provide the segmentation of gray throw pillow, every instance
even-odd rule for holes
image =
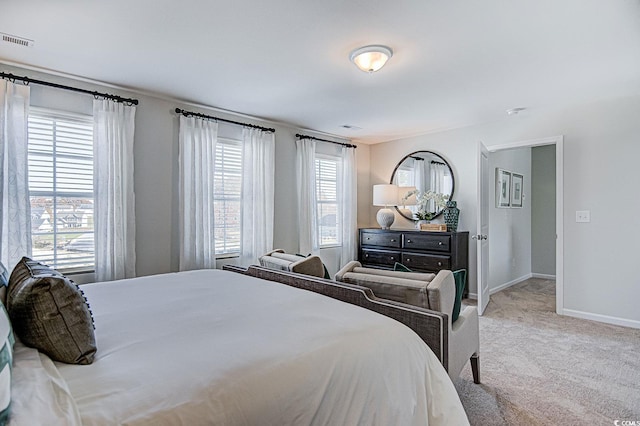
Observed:
[[[89,307],[83,294],[77,285],[59,272],[43,264],[24,256],[12,271],[9,281],[7,300],[7,309],[16,335],[25,345],[33,347],[44,353],[54,360],[71,364],[89,364],[93,362],[96,350],[93,320]]]

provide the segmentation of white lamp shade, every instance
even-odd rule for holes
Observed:
[[[398,186],[391,184],[379,184],[373,186],[373,204],[376,206],[396,206],[398,202]]]
[[[416,190],[416,186],[405,186],[403,187],[398,187],[398,205],[407,206],[412,206],[417,205],[417,194],[415,193],[403,200],[403,199],[408,193]]]

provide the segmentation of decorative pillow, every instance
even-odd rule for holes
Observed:
[[[324,274],[323,278],[331,280],[331,276],[328,271],[323,261],[322,265],[323,265]],[[310,253],[306,256],[302,255],[303,254],[296,253],[296,256],[303,257],[305,258],[308,257],[312,256],[312,253]]]
[[[9,278],[8,273],[4,265],[0,262],[0,301],[2,304],[6,304],[6,292],[8,284],[8,280]]]
[[[13,270],[9,282],[7,301],[7,309],[16,334],[25,345],[35,348],[57,361],[73,364],[89,364],[93,362],[96,350],[93,320],[88,304],[82,292],[77,285],[57,271],[43,264],[24,256]]]
[[[463,269],[452,272],[454,279],[456,290],[451,320],[454,322],[458,319],[461,308],[461,303],[466,281],[466,269]],[[394,267],[394,271],[413,272],[413,271],[401,263],[395,262]]]
[[[413,271],[404,265],[398,262],[395,262],[393,271],[409,272],[413,272]]]
[[[454,279],[456,288],[456,293],[452,315],[452,323],[458,319],[461,308],[462,297],[464,290],[466,282],[466,269],[452,271]]]
[[[15,342],[10,321],[4,306],[0,303],[0,425],[6,425],[10,413],[11,395],[11,372],[13,360],[13,346]]]

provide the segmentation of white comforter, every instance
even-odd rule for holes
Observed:
[[[68,365],[42,360],[42,374],[49,376],[55,396],[49,408],[44,402],[24,401],[19,392],[28,393],[29,380],[25,380],[24,361],[17,357],[14,369],[14,424],[54,424],[54,412],[59,424],[74,424],[80,416],[83,425],[433,425],[465,425],[468,421],[452,383],[436,357],[413,331],[398,322],[370,311],[310,292],[225,271],[203,270],[145,277],[83,286],[94,315],[98,350],[94,364],[86,366]],[[27,352],[31,367],[36,361],[32,352]]]

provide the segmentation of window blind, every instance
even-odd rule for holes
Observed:
[[[238,254],[241,248],[241,201],[242,179],[242,142],[239,140],[219,138],[216,147],[215,159],[214,188],[215,254],[219,255]]]
[[[341,243],[340,233],[338,191],[338,159],[334,157],[321,155],[317,154],[315,163],[316,181],[316,192],[318,215],[318,239],[320,247],[340,245]]]
[[[93,121],[91,117],[58,113],[54,111],[34,109],[30,113],[28,123],[28,151],[29,185],[31,208],[33,258],[60,270],[92,270],[95,264],[94,235],[93,144]]]

